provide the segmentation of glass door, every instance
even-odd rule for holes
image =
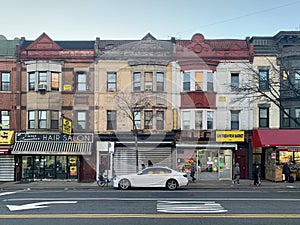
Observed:
[[[232,157],[231,150],[220,150],[219,159],[219,179],[222,180],[231,180],[232,178]]]

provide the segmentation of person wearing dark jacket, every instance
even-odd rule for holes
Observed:
[[[282,169],[282,174],[284,174],[284,181],[287,182],[289,181],[290,173],[290,169],[287,163],[285,162]]]
[[[253,170],[253,175],[254,181],[253,185],[256,186],[260,185],[259,184],[259,176],[260,174],[259,165],[256,165]]]

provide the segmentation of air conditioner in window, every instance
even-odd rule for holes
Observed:
[[[38,90],[46,90],[47,89],[47,85],[45,84],[38,84]]]
[[[145,91],[152,91],[152,85],[146,85],[145,87]]]

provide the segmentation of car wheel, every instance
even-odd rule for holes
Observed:
[[[167,181],[166,185],[167,189],[171,190],[175,190],[178,186],[178,184],[176,180],[172,179],[171,179]]]
[[[119,184],[119,188],[125,190],[129,188],[130,186],[130,181],[127,179],[123,179],[121,180],[120,180]]]

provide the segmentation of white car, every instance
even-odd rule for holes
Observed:
[[[182,172],[178,172],[172,169],[165,167],[149,167],[136,174],[123,175],[117,176],[113,179],[113,188],[119,188],[125,190],[131,187],[164,187],[170,190],[175,190],[176,188],[188,185],[187,174]]]

